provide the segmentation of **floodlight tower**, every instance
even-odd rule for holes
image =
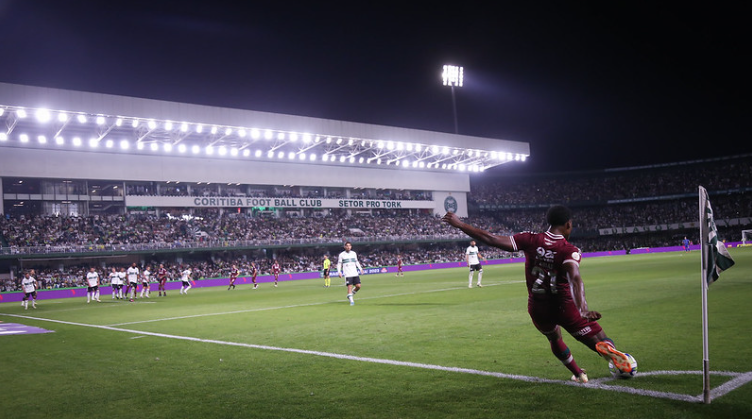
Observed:
[[[452,99],[455,130],[455,134],[458,134],[458,128],[456,104],[454,88],[463,86],[463,74],[464,72],[463,67],[451,65],[444,65],[442,76],[444,86],[450,86],[451,90]]]

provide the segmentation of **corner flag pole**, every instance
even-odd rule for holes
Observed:
[[[703,403],[709,404],[711,400],[710,395],[709,345],[708,340],[708,311],[707,294],[709,285],[707,281],[708,231],[708,227],[705,212],[708,197],[707,192],[704,187],[699,186],[699,211],[701,262],[702,311],[703,357]]]

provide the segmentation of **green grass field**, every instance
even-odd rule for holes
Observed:
[[[632,353],[639,362],[639,375],[631,380],[611,380],[604,360],[568,336],[564,336],[580,366],[589,371],[590,385],[569,384],[570,373],[552,356],[546,339],[535,330],[528,317],[522,264],[484,267],[484,288],[468,289],[466,268],[408,273],[403,279],[388,275],[366,275],[353,308],[347,302],[341,280],[334,278],[331,289],[318,280],[282,282],[278,289],[264,283],[258,291],[245,284],[230,292],[221,287],[192,290],[186,297],[173,292],[167,297],[129,303],[104,299],[98,304],[86,304],[85,299],[40,300],[38,310],[25,310],[17,303],[0,303],[0,321],[45,328],[55,333],[1,336],[0,416],[10,418],[161,418],[477,418],[500,417],[727,418],[752,416],[752,382],[735,386],[730,376],[712,375],[711,384],[724,390],[708,405],[682,398],[696,398],[702,393],[702,343],[699,253],[693,252],[585,259],[582,268],[590,308],[604,313],[600,323],[621,349]],[[737,263],[709,290],[710,370],[740,373],[752,373],[752,340],[749,334],[752,297],[752,249],[730,249]]]

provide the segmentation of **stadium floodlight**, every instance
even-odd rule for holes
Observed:
[[[295,152],[289,152],[288,155],[288,159],[290,160],[294,160],[296,155]]]
[[[214,148],[211,146],[207,146],[205,149],[205,153],[208,155],[213,155],[214,152]]]
[[[46,123],[50,121],[51,117],[50,111],[46,109],[41,108],[36,110],[35,115],[36,119],[41,123]]]
[[[150,147],[151,151],[158,151],[159,147],[157,143],[151,143]]]
[[[270,159],[274,157],[274,152],[273,150],[269,150],[267,153],[267,158],[269,158]]]
[[[113,141],[108,139],[105,144],[107,149],[109,149],[113,147],[114,143]]]
[[[442,76],[444,86],[449,86],[451,90],[452,99],[455,130],[455,134],[458,134],[458,127],[456,105],[454,87],[462,87],[464,82],[464,68],[460,66],[450,65],[444,65]]]
[[[173,127],[173,125],[172,121],[166,121],[164,124],[164,129],[167,131],[172,131]]]
[[[227,136],[231,135],[233,132],[232,128],[227,127],[225,130],[224,134]]]
[[[137,145],[137,149],[139,150],[143,150],[145,146],[143,142],[138,142]]]
[[[244,138],[247,134],[246,130],[241,128],[241,129],[238,130],[238,133],[239,137]]]
[[[404,144],[401,142],[397,142],[396,145],[397,150],[401,150],[400,151],[404,149]]]
[[[233,156],[237,156],[239,152],[237,148],[236,147],[232,147],[230,150],[230,155]]]
[[[196,154],[200,153],[200,146],[196,145],[193,145],[191,148],[191,152],[194,154]]]
[[[18,109],[16,112],[16,116],[19,118],[23,119],[27,117],[27,114],[25,110],[23,109]]]
[[[258,158],[259,157],[261,156],[262,152],[260,149],[257,149],[254,154],[254,156]]]
[[[270,140],[273,139],[273,131],[268,129],[265,132],[265,138],[266,140]]]
[[[131,124],[132,128],[137,128],[139,125],[139,120],[137,119],[133,119],[132,123]]]
[[[329,160],[329,156],[328,154],[324,154],[322,157],[322,159],[325,163],[326,162]]]
[[[311,142],[311,134],[308,133],[304,133],[302,137],[305,144],[307,144]]]
[[[304,153],[300,153],[299,156],[299,160],[305,160],[306,158],[306,154]]]
[[[147,124],[149,128],[149,129],[154,130],[156,127],[157,126],[155,121],[153,120],[149,120]]]
[[[68,119],[68,115],[64,112],[59,112],[58,115],[57,120],[62,123],[66,122]]]
[[[243,153],[242,153],[244,157],[249,157],[251,152],[250,151],[249,149],[247,149],[243,150]]]
[[[293,142],[297,142],[298,138],[298,134],[294,132],[290,133],[290,141]]]
[[[65,142],[64,138],[61,136],[57,136],[55,139],[56,144],[59,145],[63,145]]]
[[[188,131],[188,124],[186,122],[182,122],[181,124],[180,131],[184,133]]]
[[[388,141],[387,144],[387,149],[390,150],[394,150],[395,147],[393,142],[392,141]]]
[[[166,152],[170,152],[172,151],[173,147],[171,143],[165,143],[163,147],[163,150]]]
[[[122,127],[122,122],[123,122],[122,118],[117,118],[116,121],[116,126],[120,127],[121,125]]]
[[[29,139],[28,135],[26,134],[20,134],[19,137],[20,142],[23,143],[28,143]]]
[[[223,156],[227,154],[227,150],[225,146],[220,146],[218,149],[218,154],[221,156]]]
[[[280,159],[284,158],[284,151],[279,151],[277,155],[278,158]]]
[[[76,116],[79,123],[83,124],[87,122],[87,119],[85,115],[81,114],[80,114]]]
[[[187,149],[187,146],[184,144],[179,144],[178,147],[178,152],[181,153],[185,153]]]
[[[277,135],[277,139],[281,141],[285,140],[285,133],[283,132],[279,132]]]
[[[122,150],[126,150],[129,149],[130,145],[128,140],[123,139],[123,140],[120,141],[120,147]]]
[[[203,126],[202,124],[198,124],[196,127],[196,132],[198,133],[202,133],[203,131]]]
[[[97,116],[96,121],[97,125],[104,125],[105,121],[106,122],[104,117],[100,115],[101,116]]]
[[[0,116],[4,115],[5,111],[5,109],[4,108],[0,108]]]
[[[7,133],[3,132],[0,132],[0,141],[7,141],[8,138]]]
[[[315,161],[317,158],[316,154],[311,154],[309,158],[310,161]]]

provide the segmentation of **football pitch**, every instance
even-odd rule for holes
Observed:
[[[1,355],[0,398],[3,418],[137,418],[488,418],[492,417],[721,418],[752,417],[752,339],[749,335],[752,297],[752,248],[729,249],[737,263],[710,287],[708,298],[712,403],[702,404],[702,339],[699,253],[668,253],[584,259],[581,268],[590,308],[604,314],[600,323],[619,349],[631,353],[638,360],[638,376],[630,380],[611,378],[605,361],[566,334],[564,338],[580,366],[587,370],[591,383],[570,383],[570,373],[551,353],[546,339],[533,328],[526,311],[527,296],[521,264],[484,266],[483,288],[467,288],[467,268],[409,272],[403,278],[389,274],[365,275],[354,306],[348,305],[342,280],[333,276],[331,288],[323,288],[323,280],[282,281],[277,289],[265,282],[255,291],[246,283],[230,291],[223,287],[192,289],[188,295],[171,294],[129,302],[102,298],[102,302],[87,304],[85,298],[38,300],[38,309],[25,310],[17,303],[0,303],[0,331],[16,324],[43,329],[52,333],[0,334]]]

